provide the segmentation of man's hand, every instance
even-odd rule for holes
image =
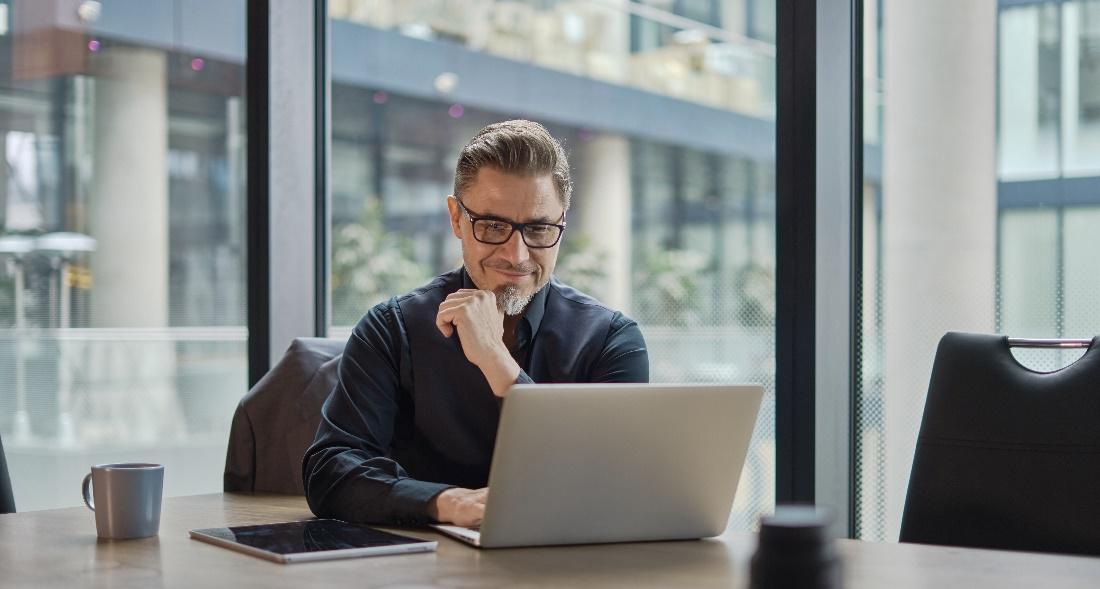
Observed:
[[[488,491],[488,487],[475,490],[462,488],[453,488],[445,490],[434,498],[429,506],[429,515],[439,523],[450,523],[464,527],[472,527],[479,526],[483,520]]]
[[[519,375],[520,369],[503,342],[503,329],[504,313],[498,308],[495,294],[489,291],[470,289],[461,289],[449,295],[439,307],[436,324],[445,337],[450,337],[457,332],[464,354],[469,361],[481,369],[495,395],[503,396]]]

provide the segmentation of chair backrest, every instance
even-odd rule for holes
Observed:
[[[243,397],[236,410],[231,427],[223,483],[224,491],[244,491],[304,494],[301,463],[304,452],[315,436],[320,419],[320,408],[335,386],[339,360],[345,344],[344,340],[317,338],[297,338],[292,343],[283,358]]]
[[[902,522],[900,540],[907,542],[1049,552],[1100,554],[1100,337],[1095,338],[1085,355],[1072,365],[1052,373],[1037,373],[1022,366],[1013,358],[1005,336],[949,333],[942,338],[937,351],[915,455]]]
[[[0,439],[0,514],[12,513],[16,512],[12,489],[3,446],[2,439]]]

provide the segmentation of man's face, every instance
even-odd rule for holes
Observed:
[[[507,315],[519,315],[531,299],[549,280],[555,267],[560,241],[551,248],[531,248],[526,245],[519,231],[514,231],[507,241],[498,245],[483,243],[475,239],[471,221],[454,198],[448,198],[448,206],[453,233],[462,241],[463,260],[466,269],[477,288],[495,292],[500,307]],[[564,210],[550,174],[535,176],[524,176],[509,174],[490,168],[481,168],[472,184],[461,197],[463,203],[474,217],[483,216],[518,223],[535,223],[562,224]]]

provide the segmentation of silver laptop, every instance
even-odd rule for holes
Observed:
[[[503,408],[491,467],[485,515],[479,529],[437,524],[437,530],[481,548],[702,538],[721,534],[725,529],[763,394],[762,386],[699,385],[577,384],[569,385],[516,385],[508,392]]]

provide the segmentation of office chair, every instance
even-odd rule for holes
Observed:
[[[900,540],[906,542],[1032,551],[1100,555],[1100,336],[1091,340],[1014,340],[1001,336],[950,332],[941,339],[935,359],[903,513]],[[1049,373],[1034,372],[1017,363],[1009,348],[1016,345],[1036,347],[1089,347],[1084,356],[1068,367]]]
[[[7,467],[5,455],[3,448],[2,438],[0,438],[0,514],[15,513],[15,507],[11,483]]]
[[[223,482],[224,491],[264,492],[304,494],[302,475],[302,459],[305,450],[315,437],[320,419],[320,408],[336,384],[338,362],[346,342],[342,340],[319,338],[295,338],[284,356],[241,400],[235,412],[231,426]]]

